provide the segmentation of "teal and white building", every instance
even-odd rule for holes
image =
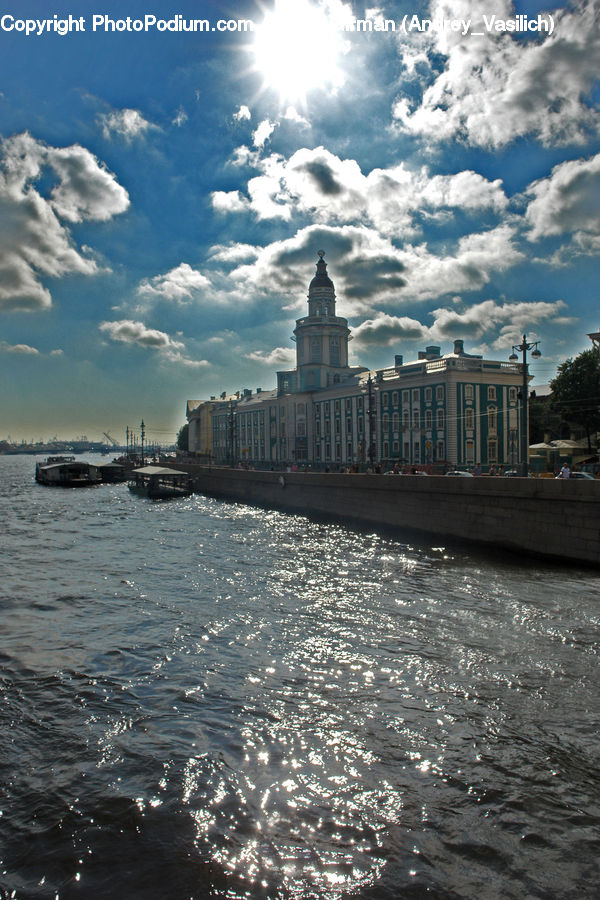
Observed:
[[[247,463],[256,466],[305,465],[334,468],[362,465],[425,467],[471,467],[480,464],[484,472],[491,465],[510,467],[519,464],[522,371],[519,363],[487,360],[465,352],[463,340],[455,340],[451,351],[443,354],[440,346],[427,346],[414,361],[406,362],[397,354],[391,367],[373,371],[348,364],[348,344],[352,336],[346,319],[337,315],[335,290],[320,250],[316,273],[308,288],[308,314],[295,322],[296,364],[292,370],[277,372],[277,387],[269,391],[245,389],[200,402],[188,401],[189,452],[219,464]]]

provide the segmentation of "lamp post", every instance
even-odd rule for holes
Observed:
[[[528,474],[528,449],[529,445],[528,422],[528,377],[527,352],[532,351],[532,358],[539,359],[542,354],[538,348],[539,341],[531,342],[527,342],[526,335],[524,334],[520,345],[513,345],[512,349],[513,351],[509,358],[510,361],[518,361],[517,351],[522,354],[522,362],[521,366],[522,374],[522,383],[521,398],[522,402],[521,413],[521,459],[522,475],[526,477]]]
[[[234,411],[235,405],[232,399],[229,404],[229,419],[230,441],[230,464],[232,468],[235,467],[235,428]]]
[[[370,373],[367,383],[368,389],[368,404],[367,413],[369,424],[369,441],[368,450],[369,464],[372,471],[374,470],[374,455],[375,451],[374,438],[374,426],[375,410],[373,392],[373,383],[371,375]]]

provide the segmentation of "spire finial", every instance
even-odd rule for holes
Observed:
[[[323,250],[319,250],[318,253],[319,258],[322,259],[325,255],[325,251]]]

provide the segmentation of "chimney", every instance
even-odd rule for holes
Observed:
[[[464,340],[460,339],[454,340],[454,354],[459,355],[464,354]]]
[[[419,351],[418,354],[418,360],[422,360],[426,359],[426,352],[424,351]]]
[[[404,356],[396,354],[398,355],[395,355],[395,364],[394,364],[396,369],[402,367],[403,363],[403,357]]]
[[[441,348],[438,346],[427,346],[425,352],[427,359],[435,359],[440,358],[440,352]]]

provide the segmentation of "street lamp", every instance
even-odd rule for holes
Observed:
[[[523,381],[521,395],[522,404],[521,411],[521,459],[522,473],[525,478],[528,474],[528,453],[529,445],[528,422],[528,377],[527,352],[532,351],[532,358],[537,359],[541,358],[541,353],[538,347],[539,341],[531,342],[527,342],[526,335],[524,334],[520,345],[513,345],[512,349],[513,351],[509,358],[510,361],[518,361],[517,351],[522,354],[522,365],[521,363]]]
[[[373,391],[373,383],[371,375],[370,373],[367,383],[368,389],[368,404],[367,413],[369,425],[369,441],[368,450],[369,464],[372,472],[374,469],[374,455],[375,451],[374,434],[374,422],[376,410],[375,409]]]
[[[234,413],[235,405],[232,399],[229,404],[229,419],[230,441],[230,463],[231,467],[235,467],[235,422]]]

